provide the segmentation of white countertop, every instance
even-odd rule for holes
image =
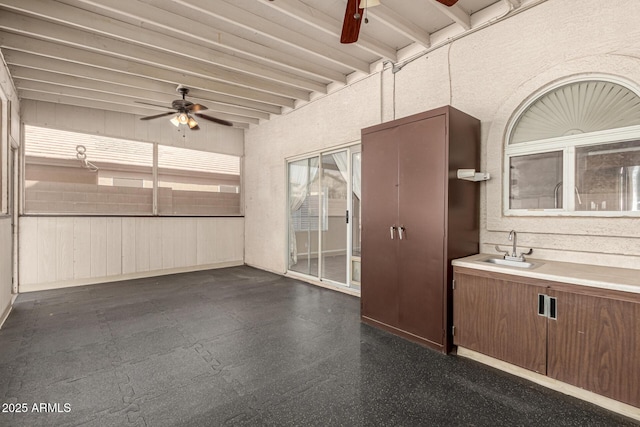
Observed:
[[[456,266],[533,278],[593,287],[636,293],[640,293],[640,270],[600,266],[544,260],[529,258],[525,260],[538,265],[530,269],[492,264],[482,261],[488,258],[501,258],[501,254],[477,254],[455,260],[451,263]]]

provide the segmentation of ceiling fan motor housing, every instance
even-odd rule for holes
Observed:
[[[183,99],[181,100],[174,100],[172,103],[172,108],[180,111],[185,110],[194,105],[192,102]]]

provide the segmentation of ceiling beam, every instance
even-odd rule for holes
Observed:
[[[227,23],[239,28],[242,28],[269,40],[288,47],[298,52],[297,56],[303,58],[307,55],[311,55],[328,62],[354,70],[368,73],[370,64],[341,49],[335,48],[328,44],[316,39],[311,36],[293,31],[286,27],[270,21],[252,12],[223,1],[213,3],[209,0],[153,0],[153,4],[158,4],[163,8],[183,16],[187,15],[186,11],[190,9],[195,13],[188,14],[190,18],[205,23],[210,19]]]
[[[328,34],[333,35],[338,39],[342,30],[342,22],[331,17],[297,0],[280,0],[264,2],[265,5],[273,8],[290,17],[322,31]],[[381,42],[361,33],[356,44],[356,45],[364,49],[385,59],[397,62],[397,53],[395,49],[382,43]]]
[[[170,10],[161,9],[156,2],[149,4],[136,0],[101,0],[97,1],[89,0],[59,0],[64,3],[79,7],[91,8],[106,16],[139,24],[147,28],[154,28],[167,33],[186,41],[208,45],[212,45],[233,55],[250,59],[260,65],[273,67],[313,78],[346,83],[346,74],[312,60],[301,61],[299,58],[260,43],[248,40],[217,28],[210,23],[203,23],[178,14]]]
[[[143,64],[88,51],[78,48],[65,46],[60,44],[35,39],[15,34],[0,31],[0,47],[15,50],[32,53],[39,55],[126,73],[177,84],[183,84],[189,87],[195,87],[214,92],[271,104],[279,106],[293,108],[294,100],[290,98],[231,85],[177,70],[170,70],[147,64]]]
[[[0,13],[0,29],[28,36],[76,47],[96,53],[136,62],[179,72],[183,72],[218,81],[230,93],[243,88],[251,88],[256,90],[290,98],[308,100],[311,92],[270,81],[257,77],[246,75],[215,67],[200,61],[187,58],[136,45],[65,26],[11,12]]]
[[[368,16],[391,28],[426,48],[430,46],[431,42],[429,33],[417,25],[403,17],[392,9],[382,4],[378,5],[378,6],[366,9]]]
[[[467,13],[459,6],[457,4],[452,6],[446,6],[442,4],[436,0],[430,0],[430,3],[442,13],[451,19],[465,30],[471,30],[471,16]]]
[[[3,55],[7,64],[14,69],[18,67],[25,69],[43,70],[66,75],[102,81],[164,94],[172,94],[176,92],[176,84],[120,72],[62,60],[9,49],[4,49]],[[199,96],[203,99],[229,106],[233,105],[244,108],[266,113],[279,115],[282,111],[281,107],[274,105],[230,96],[207,91],[199,90]],[[196,93],[193,88],[190,93]]]
[[[204,46],[181,42],[174,37],[120,21],[105,19],[91,12],[63,4],[40,0],[31,0],[27,3],[23,0],[5,0],[1,3],[3,8],[8,9],[51,21],[78,29],[111,37],[125,42],[163,50],[173,55],[178,55],[204,62],[231,70],[240,76],[245,75],[269,79],[279,83],[321,93],[326,93],[326,86],[330,81],[319,82],[290,73],[265,67],[258,67],[255,62],[233,56]]]
[[[72,96],[62,93],[58,93],[50,91],[41,91],[28,88],[18,88],[18,94],[20,99],[24,99],[48,102],[73,106],[125,113],[141,116],[151,115],[158,112],[157,110],[141,108],[101,101]],[[233,122],[235,127],[245,128],[249,128],[249,123],[242,121],[241,118],[226,114],[218,114],[216,117]]]
[[[87,95],[94,91],[101,92],[93,98],[100,99],[102,93],[122,97],[124,102],[133,104],[137,101],[156,103],[161,106],[157,107],[165,112],[175,98],[181,98],[178,94],[162,94],[145,90],[81,77],[55,73],[30,68],[10,66],[10,72],[13,79],[25,82],[38,82],[87,91]],[[212,102],[192,96],[190,92],[188,101],[205,105],[210,111],[214,111],[252,118],[267,120],[271,117],[268,113]],[[145,105],[145,109],[151,106]]]

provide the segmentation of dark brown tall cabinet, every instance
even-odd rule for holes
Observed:
[[[452,259],[478,253],[479,231],[479,183],[457,179],[457,169],[479,169],[480,121],[449,106],[362,129],[362,262],[361,317],[364,322],[445,352],[450,349]]]

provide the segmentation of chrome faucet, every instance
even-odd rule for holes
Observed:
[[[511,230],[508,239],[513,242],[512,249],[511,253],[502,249],[496,244],[495,249],[499,252],[504,253],[503,258],[507,260],[525,262],[525,255],[529,255],[532,254],[533,250],[531,247],[527,252],[523,252],[519,255],[517,255],[517,234],[515,230]]]
[[[512,250],[511,257],[517,257],[517,234],[515,230],[511,230],[509,234],[508,240],[513,242],[512,246]]]

